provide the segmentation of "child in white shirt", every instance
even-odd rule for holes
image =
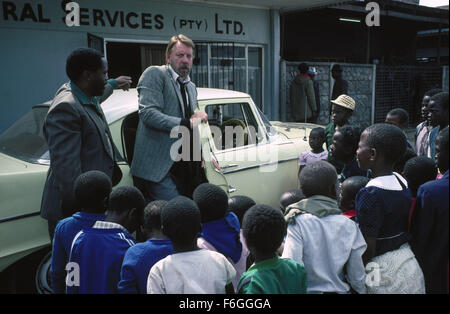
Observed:
[[[304,266],[307,273],[307,290],[308,294],[327,293],[334,293],[345,294],[351,292],[351,288],[361,294],[366,292],[365,282],[366,276],[362,256],[367,246],[362,234],[355,222],[343,216],[336,199],[337,174],[335,168],[329,163],[325,161],[319,161],[306,166],[301,173],[299,178],[302,190],[306,198],[297,203],[288,206],[285,217],[288,222],[287,236],[285,242],[282,258],[291,258]]]
[[[234,293],[232,282],[236,274],[234,267],[221,253],[197,248],[197,236],[201,229],[200,211],[195,203],[188,198],[180,196],[169,201],[162,211],[161,216],[162,229],[165,235],[171,240],[175,253],[166,257],[155,264],[150,271],[147,282],[147,294],[215,294]]]

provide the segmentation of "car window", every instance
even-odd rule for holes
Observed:
[[[222,150],[250,145],[259,143],[264,138],[258,132],[258,124],[249,104],[247,103],[228,103],[223,104],[207,105],[204,109],[208,115],[208,123],[210,127],[216,149],[218,150]]]
[[[278,134],[278,132],[275,127],[272,126],[269,120],[261,110],[257,107],[257,109],[262,120],[266,129],[267,134],[270,136],[274,136]]]
[[[43,133],[43,125],[46,114],[49,108],[45,106],[37,106],[16,122],[9,128],[7,130],[0,134],[0,152],[25,161],[34,163],[49,164],[49,156],[47,143]]]

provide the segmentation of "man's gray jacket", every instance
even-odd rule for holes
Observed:
[[[44,126],[44,133],[48,144],[50,156],[50,165],[43,193],[41,208],[41,216],[46,219],[56,221],[68,216],[78,209],[73,192],[75,179],[82,173],[92,170],[102,171],[110,177],[114,183],[116,175],[121,176],[120,169],[115,162],[115,151],[110,132],[103,113],[98,111],[94,104],[83,105],[73,92],[69,84],[63,84],[57,92],[47,114]],[[101,102],[111,95],[114,87],[107,83],[103,97],[99,101]]]
[[[173,128],[179,127],[185,117],[183,101],[178,83],[174,80],[168,66],[152,66],[146,69],[141,76],[138,83],[137,88],[139,95],[139,122],[137,132],[133,158],[131,168],[131,173],[135,176],[148,181],[155,182],[160,182],[167,174],[171,168],[174,161],[171,152],[176,154],[181,143],[177,137],[171,138],[170,134]],[[197,94],[196,87],[192,82],[186,83],[186,89],[188,96],[190,113],[186,116],[190,117],[193,113],[197,105]]]

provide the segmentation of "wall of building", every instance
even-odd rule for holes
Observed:
[[[444,66],[443,69],[442,86],[443,90],[447,92],[449,91],[449,66]]]
[[[59,86],[67,80],[65,72],[65,62],[68,55],[74,48],[87,46],[87,33],[109,40],[121,40],[137,42],[166,43],[171,36],[182,33],[197,41],[221,41],[262,45],[265,57],[263,67],[264,86],[270,86],[276,71],[272,66],[274,57],[272,43],[272,11],[260,9],[157,0],[152,1],[140,0],[121,1],[99,0],[94,1],[82,0],[77,1],[80,7],[80,26],[67,26],[66,17],[72,13],[64,11],[66,1],[52,0],[28,1],[18,0],[16,1],[0,1],[0,66],[2,73],[0,80],[1,111],[0,120],[0,133],[4,130],[34,105],[52,98]],[[268,104],[272,103],[273,88],[265,88],[264,99]],[[272,109],[268,108],[269,116]]]

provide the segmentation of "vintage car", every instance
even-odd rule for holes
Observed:
[[[257,202],[278,207],[281,194],[298,186],[298,155],[309,148],[308,136],[311,129],[318,125],[292,123],[270,122],[254,103],[249,95],[241,92],[225,90],[198,88],[198,110],[205,111],[208,115],[208,123],[202,123],[199,128],[205,172],[209,182],[222,187],[229,195],[247,195]],[[51,101],[35,106],[22,118],[0,135],[0,273],[14,263],[35,252],[50,251],[47,222],[40,217],[41,198],[48,168],[50,163],[48,150],[42,126]],[[127,91],[117,90],[102,105],[107,120],[120,155],[118,163],[123,173],[122,181],[118,185],[132,185],[132,178],[128,169],[132,159],[137,126],[139,120],[137,89]],[[50,252],[41,261],[36,272],[36,285],[39,293],[51,292],[48,283],[48,271],[50,263]],[[226,129],[237,132],[227,133]]]

